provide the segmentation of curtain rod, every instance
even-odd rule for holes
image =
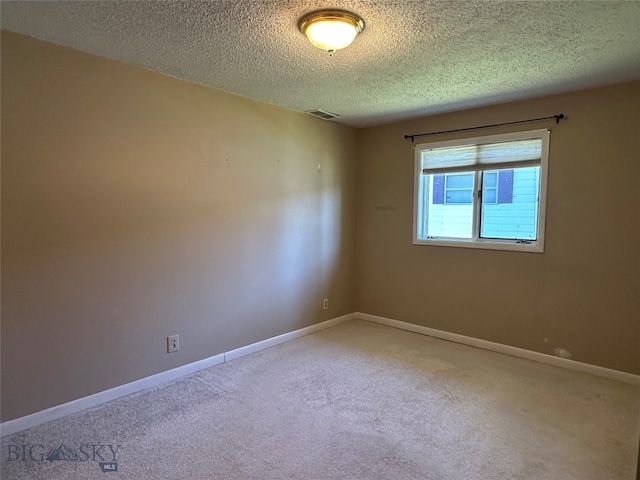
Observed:
[[[404,139],[411,139],[412,143],[415,137],[427,136],[434,135],[466,131],[480,129],[527,123],[534,122],[542,121],[544,120],[555,119],[557,125],[560,121],[560,120],[565,118],[564,114],[561,113],[556,115],[531,119],[516,121],[495,124],[463,128],[443,131],[432,132],[408,135],[404,135]]]

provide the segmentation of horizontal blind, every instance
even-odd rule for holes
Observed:
[[[428,174],[469,170],[481,170],[530,166],[540,164],[542,153],[542,139],[538,138],[528,139],[495,143],[466,145],[436,148],[428,148],[421,151],[422,172]]]

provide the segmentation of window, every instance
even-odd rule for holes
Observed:
[[[445,192],[444,199],[446,204],[472,204],[473,186],[473,174],[450,174],[445,176]]]
[[[542,252],[544,244],[544,219],[546,200],[546,180],[548,160],[549,130],[535,130],[530,131],[443,142],[419,144],[415,146],[415,178],[414,240],[416,244]]]
[[[498,204],[498,176],[499,172],[483,172],[483,179],[482,183],[483,187],[482,196],[484,204]],[[510,172],[514,172],[511,169]],[[504,172],[505,174],[508,172]]]

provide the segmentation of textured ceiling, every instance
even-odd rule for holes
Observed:
[[[130,1],[1,1],[2,28],[146,68],[255,99],[301,111],[318,108],[341,115],[336,121],[360,127],[476,106],[625,81],[640,78],[640,1],[537,1],[491,0],[421,1],[413,0],[379,1],[345,0],[339,2],[274,0]],[[365,19],[366,28],[350,47],[331,56],[311,46],[297,28],[297,20],[307,11],[335,6],[356,12]]]

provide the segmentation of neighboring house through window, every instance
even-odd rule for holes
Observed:
[[[442,174],[434,175],[432,192],[433,198],[433,204],[471,204],[473,199],[473,189],[474,177],[472,173],[465,174]],[[504,204],[513,202],[513,183],[514,173],[513,169],[499,171],[483,172],[483,187],[482,192],[484,204]]]
[[[414,221],[414,243],[418,244],[516,250],[542,252],[544,243],[544,213],[546,201],[546,179],[548,160],[549,130],[536,130],[502,135],[496,135],[445,142],[439,142],[416,145],[416,185]]]

